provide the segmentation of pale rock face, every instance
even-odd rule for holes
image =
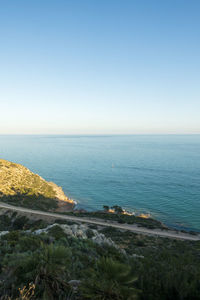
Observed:
[[[39,234],[43,233],[48,232],[48,230],[55,226],[58,226],[63,229],[64,233],[65,233],[69,236],[78,238],[83,239],[90,239],[95,243],[99,245],[108,244],[106,245],[112,246],[118,249],[120,248],[113,242],[111,238],[105,238],[107,237],[103,234],[98,232],[97,230],[91,229],[90,230],[93,234],[94,235],[90,238],[88,237],[87,232],[89,228],[87,225],[79,225],[75,224],[71,225],[63,224],[59,224],[55,223],[55,224],[50,225],[43,229],[39,229],[35,231],[34,230],[34,234]]]
[[[0,233],[0,237],[7,234],[8,233],[10,232],[8,231],[3,231],[1,232]]]
[[[38,229],[34,231],[34,234],[38,235],[42,233],[47,233],[49,229],[55,226],[56,225],[58,224],[53,224],[48,226],[47,227],[42,229]],[[30,232],[30,230],[26,231],[29,232]]]
[[[48,233],[48,231],[52,228],[56,226],[59,226],[64,232],[66,234],[71,237],[73,237],[83,239],[90,239],[95,243],[101,246],[105,245],[105,244],[113,247],[119,250],[124,254],[126,254],[125,250],[121,249],[113,242],[111,238],[106,238],[106,237],[103,233],[99,233],[98,231],[94,229],[90,229],[87,225],[79,225],[75,224],[71,225],[54,223],[54,224],[49,225],[45,228],[41,229],[38,229],[33,232],[32,233],[29,229],[25,232],[30,233],[37,235],[39,235],[43,233]],[[4,231],[0,232],[0,237],[10,232],[8,231]],[[90,232],[90,237],[88,234],[88,229]],[[91,238],[91,234],[92,232],[93,236]]]
[[[78,229],[76,233],[76,237],[78,237],[79,239],[79,237],[83,239],[87,239],[87,237],[86,233],[79,229]]]
[[[79,228],[84,231],[87,230],[88,230],[88,226],[82,224],[78,226],[80,227]]]
[[[132,257],[137,258],[144,258],[144,256],[142,255],[132,254]]]
[[[71,228],[67,225],[63,225],[61,226],[60,226],[63,230],[65,234],[72,236],[73,234],[73,232]]]
[[[79,280],[71,280],[68,282],[71,287],[72,287],[74,291],[76,291],[81,283],[81,281]]]
[[[73,233],[74,234],[75,234],[78,228],[78,225],[74,224],[71,226],[70,226]],[[67,226],[68,226],[68,225],[67,224]]]
[[[93,237],[92,238],[93,241],[98,244],[101,245],[105,243],[111,246],[112,246],[116,247],[115,243],[109,238],[106,238],[105,235],[100,233],[101,234],[97,234]]]

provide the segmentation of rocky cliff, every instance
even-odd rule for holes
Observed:
[[[14,163],[1,159],[0,160],[0,200],[9,203],[16,205],[29,207],[38,209],[51,210],[69,210],[73,208],[74,204],[73,200],[70,200],[63,192],[62,188],[51,182],[48,182],[38,175],[33,173],[27,168],[19,164]]]

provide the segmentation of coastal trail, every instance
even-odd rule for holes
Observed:
[[[42,211],[30,209],[29,208],[19,207],[0,202],[0,208],[21,212],[27,214],[32,214],[43,217],[47,217],[56,219],[60,219],[64,220],[84,223],[93,224],[106,227],[112,227],[121,230],[126,230],[131,231],[138,234],[150,235],[168,238],[179,239],[183,240],[196,241],[200,241],[200,236],[199,234],[195,235],[179,232],[181,231],[166,230],[154,229],[148,229],[144,227],[138,227],[137,225],[119,224],[107,220],[103,221],[99,219],[95,219],[82,217],[79,217],[54,213]]]

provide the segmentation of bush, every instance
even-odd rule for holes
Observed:
[[[55,238],[57,240],[62,239],[60,238],[66,237],[66,235],[63,230],[60,226],[56,225],[57,226],[54,226],[48,230],[49,234]]]
[[[16,230],[20,230],[25,228],[25,226],[29,221],[29,219],[25,216],[19,216],[21,217],[17,217],[13,223],[13,229]]]

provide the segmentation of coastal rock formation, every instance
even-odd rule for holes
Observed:
[[[0,200],[11,204],[24,206],[38,209],[51,210],[59,210],[60,207],[64,207],[65,211],[73,208],[74,204],[73,200],[69,199],[64,193],[61,187],[58,187],[55,183],[49,182],[45,180],[40,176],[32,172],[27,168],[19,164],[14,163],[1,159],[0,160]]]

